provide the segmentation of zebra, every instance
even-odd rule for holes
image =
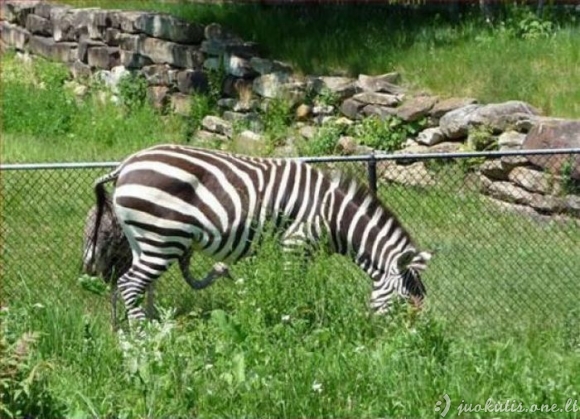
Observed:
[[[98,229],[96,223],[98,207],[94,205],[87,211],[83,232],[83,261],[81,269],[81,273],[93,276],[98,276],[111,286],[111,322],[114,331],[118,328],[118,322],[116,309],[118,296],[117,281],[131,266],[132,255],[130,246],[113,211],[109,195],[105,193]],[[222,263],[216,263],[211,271],[201,280],[194,279],[190,273],[190,262],[192,254],[191,249],[187,249],[178,261],[181,274],[188,285],[195,290],[200,290],[209,286],[220,277],[230,277],[228,267]],[[146,303],[148,315],[152,315],[154,300],[154,287],[151,283],[148,288]]]
[[[174,144],[154,146],[137,152],[126,158],[116,169],[96,180],[94,185],[98,208],[96,226],[104,205],[105,183],[116,181],[112,204],[130,245],[133,257],[131,267],[117,281],[130,320],[141,320],[146,316],[137,302],[147,286],[158,278],[190,248],[230,265],[249,254],[252,244],[258,241],[268,223],[273,224],[283,249],[290,251],[319,243],[323,239],[331,252],[348,256],[371,277],[373,283],[369,306],[374,313],[388,312],[393,299],[400,297],[420,307],[426,292],[421,276],[431,256],[430,252],[419,251],[411,237],[396,217],[377,197],[355,181],[342,176],[332,176],[298,159],[248,157],[219,151]]]

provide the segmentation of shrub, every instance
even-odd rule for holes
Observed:
[[[404,143],[408,137],[416,135],[425,124],[424,120],[411,123],[407,123],[396,117],[390,117],[383,119],[371,116],[362,120],[360,124],[353,126],[353,135],[359,138],[360,143],[376,149],[391,152],[402,148]]]

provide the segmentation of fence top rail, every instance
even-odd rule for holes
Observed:
[[[346,156],[320,156],[290,157],[289,160],[293,160],[311,163],[366,162],[370,161],[393,160],[392,161],[413,159],[414,160],[446,159],[455,158],[495,158],[511,156],[552,155],[580,154],[580,148],[563,148],[559,149],[542,149],[476,152],[459,152],[419,153],[400,153],[396,154],[374,153],[364,155]],[[0,164],[0,171],[7,170],[48,170],[114,168],[121,162],[58,162],[56,163],[28,163]]]

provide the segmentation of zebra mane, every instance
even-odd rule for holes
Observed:
[[[351,175],[336,171],[331,172],[331,182],[336,188],[346,195],[351,188],[354,188],[354,194],[351,202],[361,207],[367,198],[371,197],[370,204],[366,206],[366,210],[365,214],[370,218],[374,215],[377,208],[381,211],[381,218],[378,225],[386,223],[388,219],[393,219],[393,225],[401,229],[414,246],[415,241],[409,232],[400,221],[396,214],[387,207],[377,195],[372,192],[366,184],[360,182]]]

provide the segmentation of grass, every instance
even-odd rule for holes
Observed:
[[[77,281],[80,258],[80,236],[85,210],[92,205],[91,182],[102,170],[3,172],[3,228],[7,228],[3,245],[3,334],[14,339],[27,332],[38,332],[37,344],[30,349],[29,365],[51,364],[42,374],[42,387],[37,391],[54,404],[54,417],[258,416],[263,417],[439,417],[432,409],[445,392],[453,402],[451,417],[458,416],[459,402],[484,403],[488,400],[520,400],[523,404],[564,403],[576,396],[580,327],[575,296],[580,290],[574,274],[580,269],[577,242],[580,232],[577,224],[539,223],[520,216],[500,212],[469,191],[469,185],[450,182],[446,188],[426,191],[383,185],[380,193],[424,248],[437,251],[424,278],[429,292],[427,310],[418,317],[402,310],[396,317],[370,317],[367,305],[370,283],[356,267],[339,257],[319,253],[304,271],[298,260],[289,259],[294,269],[281,274],[285,257],[271,240],[266,242],[255,258],[243,260],[232,268],[234,281],[222,280],[209,289],[193,293],[173,270],[159,282],[158,299],[161,321],[150,326],[145,340],[137,341],[110,333],[107,296],[87,292]],[[199,277],[211,263],[196,257],[195,274]],[[556,417],[578,417],[577,412]],[[515,412],[504,417],[521,417]]]

